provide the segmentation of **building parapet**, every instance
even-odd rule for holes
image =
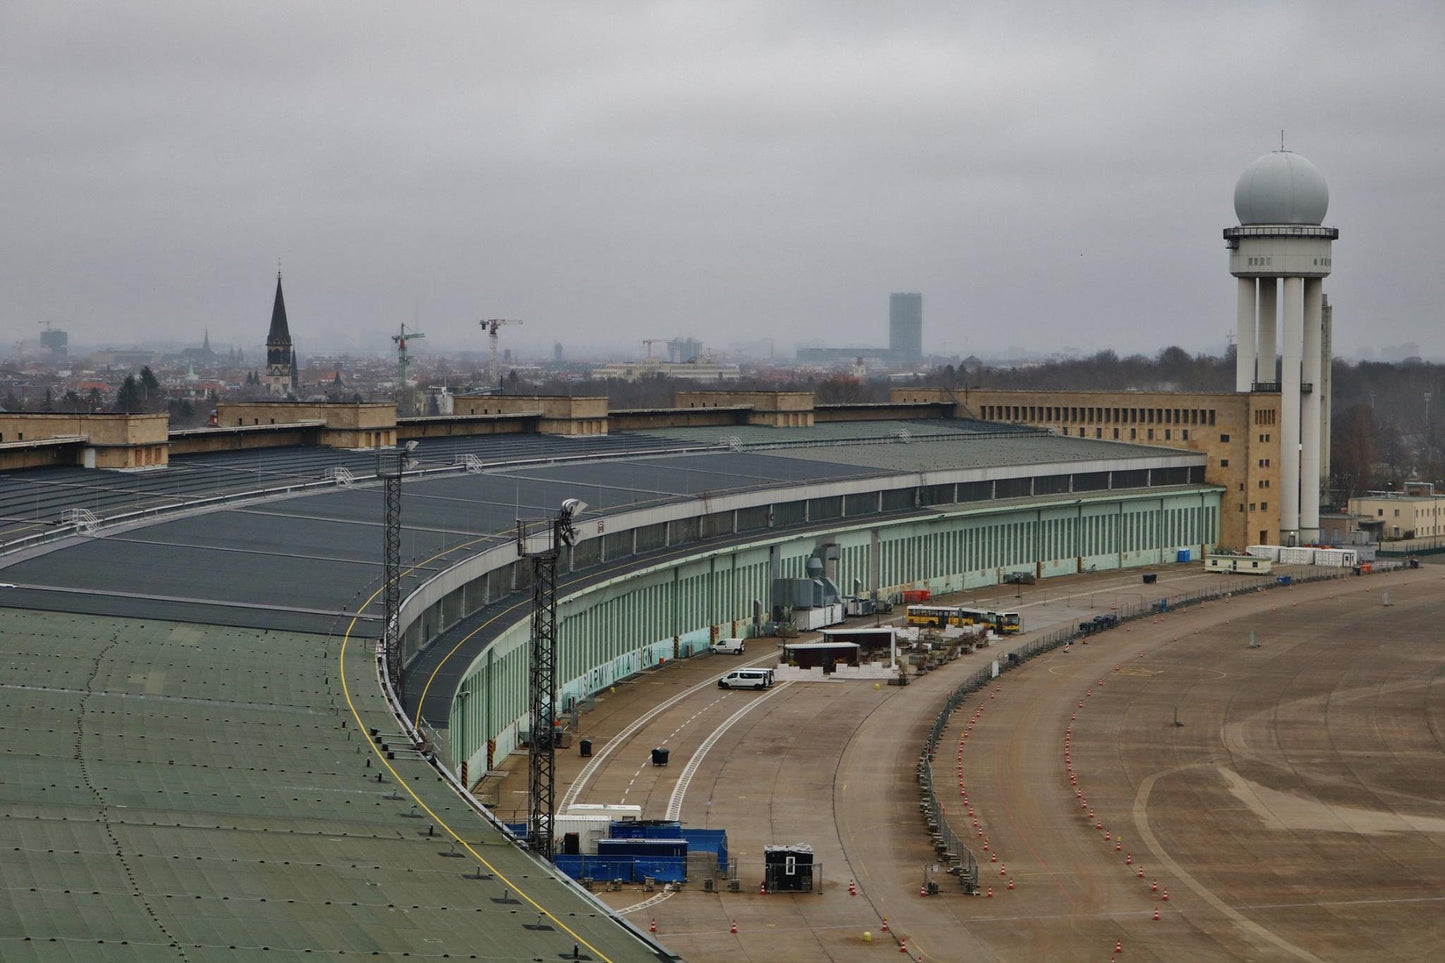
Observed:
[[[606,396],[580,396],[466,395],[455,398],[453,404],[454,415],[487,415],[536,418],[537,433],[569,436],[604,435],[608,432],[608,410]]]
[[[394,405],[386,403],[286,402],[223,402],[217,406],[216,419],[218,428],[257,426],[292,427],[320,423],[315,443],[322,446],[353,449],[358,448],[391,447],[396,444],[396,411]]]
[[[44,465],[75,465],[89,468],[120,469],[162,467],[168,464],[168,415],[164,413],[0,413],[0,468],[11,469]]]
[[[747,424],[774,427],[810,427],[814,425],[814,395],[810,392],[795,391],[678,391],[674,397],[678,408],[750,407]]]

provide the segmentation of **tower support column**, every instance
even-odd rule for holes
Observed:
[[[1320,483],[1322,494],[1326,501],[1330,501],[1332,418],[1332,308],[1327,295],[1321,292],[1321,383],[1324,388],[1320,392],[1321,426],[1320,448],[1321,452]]]
[[[1310,387],[1301,397],[1300,478],[1300,537],[1304,543],[1318,543],[1319,529],[1322,442],[1321,437],[1324,384],[1322,369],[1322,279],[1306,277],[1303,281],[1303,313],[1302,366],[1301,381]]]
[[[1258,280],[1257,354],[1254,381],[1262,383],[1273,383],[1276,379],[1277,323],[1278,313],[1278,286],[1276,278],[1263,277]]]
[[[1256,363],[1256,313],[1257,309],[1256,280],[1249,277],[1239,277],[1237,281],[1238,295],[1236,345],[1236,392],[1247,393],[1252,389]]]
[[[1283,350],[1280,380],[1280,483],[1279,502],[1282,545],[1296,545],[1299,539],[1301,478],[1300,473],[1301,409],[1301,359],[1303,335],[1303,277],[1285,277],[1283,281],[1282,326]],[[1250,492],[1251,497],[1259,498],[1260,492]]]

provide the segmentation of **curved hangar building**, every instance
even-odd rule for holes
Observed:
[[[905,422],[849,421],[794,428],[734,427],[621,432],[585,438],[514,435],[423,440],[401,486],[403,580],[399,623],[408,665],[405,715],[422,719],[427,742],[417,751],[379,675],[384,508],[375,452],[312,448],[170,456],[167,469],[126,473],[51,467],[0,474],[4,524],[0,772],[0,957],[8,959],[233,959],[258,954],[629,960],[669,958],[667,950],[513,843],[464,788],[516,747],[527,711],[527,566],[512,543],[516,518],[551,516],[566,497],[589,503],[560,562],[559,709],[656,662],[700,651],[714,634],[743,634],[777,577],[801,577],[818,557],[844,592],[959,591],[1027,571],[1039,576],[1157,564],[1217,542],[1221,489],[1204,483],[1204,454],[1075,438],[981,422],[943,419]]]

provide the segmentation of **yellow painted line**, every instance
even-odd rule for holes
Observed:
[[[466,634],[436,665],[427,680],[418,701],[418,706],[413,721],[413,726],[420,726],[423,708],[430,688],[445,664],[460,648],[478,633],[523,604],[530,604],[530,599],[525,599],[514,603],[505,609],[495,614]]]
[[[418,807],[492,874],[542,915],[605,963],[612,963],[611,959],[544,907],[494,866],[433,811],[410,787],[377,747],[375,741],[368,737],[367,741],[379,762],[415,802]],[[339,670],[344,697],[360,733],[365,734],[367,729],[352,698],[346,673],[346,656],[352,633],[358,619],[354,616],[344,633],[339,655]],[[366,604],[373,602],[380,590],[368,599]]]

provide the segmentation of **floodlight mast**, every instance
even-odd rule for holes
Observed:
[[[516,522],[518,555],[531,558],[533,567],[531,637],[529,668],[530,723],[529,750],[529,817],[527,827],[527,842],[533,852],[549,862],[554,858],[555,786],[557,620],[557,565],[562,546],[572,546],[577,538],[573,518],[587,507],[585,502],[570,498],[564,501],[558,514],[545,522],[547,543],[536,550],[529,549],[528,524],[520,519]]]
[[[398,698],[402,698],[404,691],[399,623],[400,581],[401,484],[404,471],[416,465],[412,457],[418,443],[412,440],[399,447],[377,449],[377,476],[383,481],[384,507],[384,565],[382,646],[386,676]]]

